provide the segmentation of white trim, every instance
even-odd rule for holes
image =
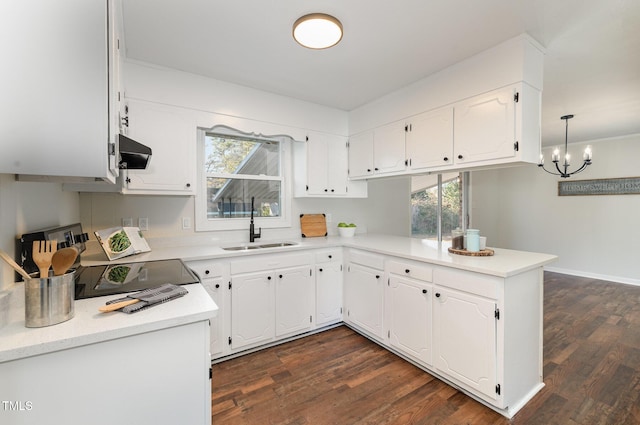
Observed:
[[[207,219],[206,192],[203,154],[204,150],[205,136],[207,132],[217,132],[221,127],[215,125],[210,128],[198,128],[197,145],[197,185],[194,205],[195,209],[195,232],[231,230],[249,230],[250,218],[218,219]],[[256,228],[291,228],[291,202],[292,198],[291,183],[291,138],[287,136],[271,136],[267,137],[261,135],[261,138],[267,138],[276,140],[280,142],[281,151],[280,166],[282,175],[281,196],[281,217],[254,217],[254,224]],[[255,133],[247,133],[225,126],[225,130],[218,133],[222,134],[246,136]],[[261,180],[270,180],[270,177],[262,176]],[[280,176],[274,180],[280,180]]]
[[[546,271],[575,276],[589,278],[606,281],[625,284],[636,286],[640,286],[640,279],[634,279],[618,276],[613,276],[586,272],[568,269],[553,267],[549,267],[545,266],[544,269]]]

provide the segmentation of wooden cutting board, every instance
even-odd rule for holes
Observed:
[[[322,237],[327,236],[326,218],[324,214],[301,214],[300,217],[301,231],[302,237]]]

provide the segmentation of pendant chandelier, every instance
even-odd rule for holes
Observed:
[[[557,172],[553,170],[552,171],[548,170],[544,167],[544,156],[540,154],[540,161],[538,165],[540,167],[549,174],[557,175],[563,178],[567,178],[584,170],[589,165],[592,163],[592,152],[590,147],[585,148],[583,156],[583,163],[580,168],[572,172],[567,172],[570,165],[570,156],[567,149],[568,143],[568,120],[574,117],[574,115],[565,115],[560,118],[565,121],[565,149],[564,162],[562,168],[559,164],[560,158],[560,153],[557,147],[553,152],[552,157],[552,161],[555,165]]]

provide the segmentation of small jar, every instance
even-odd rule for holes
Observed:
[[[480,251],[479,229],[467,229],[466,235],[467,237],[467,251],[472,252],[476,252]]]
[[[452,249],[462,250],[464,247],[464,231],[458,228],[457,228],[453,230],[452,231]]]

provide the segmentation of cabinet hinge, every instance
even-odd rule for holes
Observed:
[[[310,323],[312,323],[312,317],[310,314]]]
[[[305,138],[306,143],[307,142],[309,141],[309,137],[307,135]]]
[[[514,149],[517,153],[519,150],[519,143],[517,140],[514,144]]]
[[[310,269],[310,276],[312,276],[312,269]]]
[[[496,308],[494,314],[495,319],[498,320],[500,319],[500,312],[498,308]]]
[[[212,372],[212,368],[209,368],[209,380],[213,379],[212,378],[212,374],[213,374]]]
[[[343,265],[340,265],[340,271],[343,271]]]
[[[230,337],[228,337],[228,345],[231,345],[232,343],[232,338]]]
[[[228,284],[228,289],[231,290],[232,286],[231,281],[229,281]]]
[[[390,338],[390,330],[388,330],[388,334],[387,337]]]
[[[516,92],[514,95],[514,102],[517,102],[515,103],[519,102],[519,92]]]
[[[340,314],[343,314],[343,309],[341,306],[340,310]]]
[[[304,186],[306,187],[306,191],[310,190],[309,189],[309,186],[308,185]]]
[[[112,156],[116,155],[116,152],[115,143],[109,143],[108,146],[108,155],[111,156]]]
[[[497,384],[495,388],[495,390],[496,394],[500,395],[501,393],[501,388],[500,384]]]

